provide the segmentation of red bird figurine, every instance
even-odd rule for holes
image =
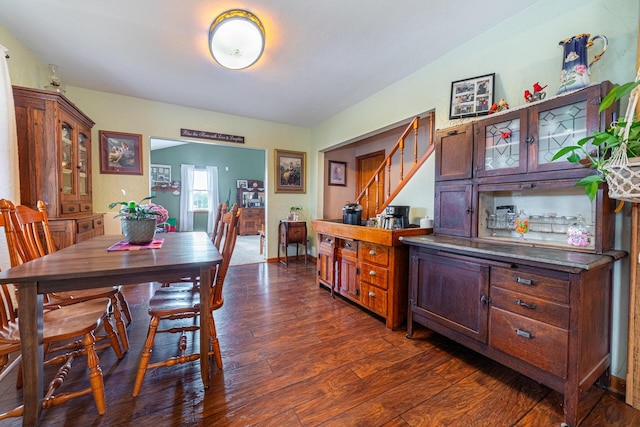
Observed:
[[[533,97],[530,91],[529,90],[525,90],[524,94],[524,98],[527,102],[531,102],[531,101]]]
[[[539,82],[537,82],[533,85],[534,93],[541,92],[543,90],[548,86],[546,85],[543,87],[539,85]]]
[[[509,130],[507,131],[499,131],[501,135],[501,138],[506,140],[508,138],[511,136],[511,131]]]

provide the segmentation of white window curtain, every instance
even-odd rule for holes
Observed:
[[[194,171],[195,166],[193,165],[181,165],[181,181],[180,210],[179,232],[193,231],[193,218],[194,220],[193,203]]]
[[[208,185],[208,203],[209,207],[207,227],[207,233],[211,234],[213,230],[216,219],[216,213],[219,202],[218,179],[218,167],[208,166],[206,168],[207,173]]]
[[[19,187],[19,174],[17,140],[14,102],[12,89],[6,56],[8,52],[4,46],[0,45],[0,158],[4,164],[0,168],[0,198],[5,198],[10,200],[17,205],[20,203]],[[4,226],[0,232],[0,269],[4,270],[10,268],[10,263],[6,241],[4,237]]]

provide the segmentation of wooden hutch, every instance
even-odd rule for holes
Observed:
[[[497,114],[437,133],[434,235],[402,239],[410,248],[408,334],[410,338],[415,323],[426,326],[563,394],[566,423],[575,426],[578,420],[578,398],[600,377],[606,380],[610,361],[611,288],[613,263],[624,256],[624,252],[613,250],[614,239],[613,202],[602,187],[593,203],[574,182],[593,171],[571,162],[550,160],[559,149],[605,127],[611,121],[614,108],[598,113],[600,101],[612,86],[607,82]],[[584,246],[571,246],[566,233],[573,226],[587,227],[591,234]],[[529,231],[523,238],[515,232],[513,220],[521,210],[529,222]]]
[[[55,246],[59,249],[104,233],[103,214],[96,214],[92,203],[91,154],[91,132],[94,122],[81,111],[64,96],[59,93],[15,86],[13,90],[16,116],[18,147],[21,203],[37,210],[37,200],[43,200],[47,206],[47,213]]]

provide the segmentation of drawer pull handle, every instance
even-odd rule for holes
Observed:
[[[333,240],[332,242],[331,238],[326,238],[325,241],[326,242],[330,244],[333,244]]]
[[[88,224],[84,224],[83,226],[83,230],[84,228],[85,230],[89,228],[89,225]]]
[[[529,286],[533,286],[534,285],[534,281],[530,279],[523,278],[519,276],[516,276],[516,282],[521,284]]]
[[[70,207],[67,209],[71,212],[75,211],[75,208],[74,207]]]
[[[102,221],[100,220],[98,220],[97,223],[98,225],[102,225]]]
[[[374,277],[376,276],[376,272],[373,270],[372,269],[369,273],[370,276]]]
[[[346,244],[345,242],[345,247],[351,248],[352,246],[352,244],[348,242]]]
[[[376,251],[374,250],[370,250],[369,254],[370,256],[374,256],[377,255]]]
[[[524,338],[529,339],[533,339],[534,337],[535,336],[531,333],[517,328],[515,330],[516,334]]]
[[[85,205],[84,208],[84,210],[90,210],[90,206]]]
[[[519,304],[519,306],[533,310],[537,309],[536,308],[536,304],[532,303],[526,303],[519,299],[516,299],[515,301],[518,306]]]
[[[372,291],[371,290],[368,294],[369,297],[374,298],[376,297],[375,293]]]

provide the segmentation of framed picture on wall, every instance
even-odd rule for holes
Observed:
[[[452,82],[451,90],[450,109],[449,119],[480,116],[489,114],[490,108],[494,101],[494,87],[495,73]]]
[[[100,173],[107,174],[116,174],[139,175],[143,175],[142,162],[142,135],[138,134],[115,132],[99,130],[99,137],[100,167]]]
[[[346,186],[346,171],[347,163],[340,161],[328,160],[328,185],[335,186]]]
[[[306,182],[305,178],[306,168],[306,153],[302,152],[280,150],[275,149],[275,192],[290,193],[306,193]]]

